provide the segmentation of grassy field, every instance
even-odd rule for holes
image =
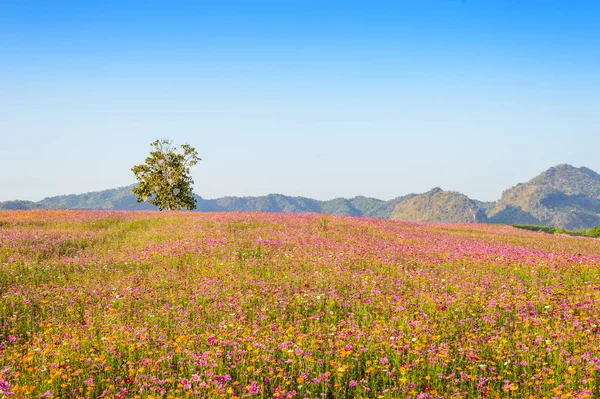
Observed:
[[[0,398],[333,398],[596,398],[600,389],[600,240],[550,235],[502,226],[404,223],[386,220],[298,215],[247,213],[214,214],[88,211],[20,211],[0,213]]]

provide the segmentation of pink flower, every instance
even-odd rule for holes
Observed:
[[[215,345],[217,342],[216,338],[212,336],[208,338],[208,343],[211,345]]]
[[[255,394],[259,393],[260,389],[256,383],[257,382],[252,382],[248,389],[251,394]]]
[[[351,380],[348,385],[351,387],[355,387],[357,386],[357,382],[355,380]]]

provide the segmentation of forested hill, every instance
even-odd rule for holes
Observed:
[[[197,205],[196,211],[201,212],[259,211],[270,212],[305,213],[321,213],[333,215],[358,216],[389,218],[396,205],[401,202],[414,196],[409,195],[386,201],[360,196],[348,199],[344,198],[339,198],[323,201],[302,197],[295,197],[278,194],[270,194],[265,196],[251,197],[224,197],[216,199],[205,199],[195,194]],[[27,201],[8,201],[0,204],[0,209],[8,210],[14,209],[82,209],[131,210],[151,210],[157,208],[147,203],[137,203],[135,197],[131,192],[132,186],[118,188],[82,194],[77,194],[49,197],[37,202]]]

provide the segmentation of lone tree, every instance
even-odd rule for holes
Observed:
[[[193,180],[190,175],[190,168],[200,160],[196,150],[188,144],[183,144],[181,148],[182,152],[172,145],[172,141],[167,139],[159,139],[150,144],[153,148],[144,164],[136,165],[131,169],[140,183],[132,191],[137,197],[137,203],[146,201],[162,210],[178,210],[183,209],[192,210],[196,208],[196,201],[193,195],[192,188]]]

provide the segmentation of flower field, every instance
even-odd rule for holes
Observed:
[[[484,398],[588,398],[600,396],[600,240],[549,235],[504,226],[408,223],[385,220],[322,216],[245,213],[218,214],[96,211],[20,211],[0,213],[0,398]]]

